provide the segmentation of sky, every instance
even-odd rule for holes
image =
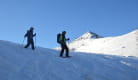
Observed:
[[[26,41],[23,42],[24,38],[24,35],[26,32],[30,27],[34,27],[35,28],[35,32],[37,35],[35,39],[34,38],[36,46],[38,46],[48,48],[54,48],[58,46],[59,46],[56,41],[57,32],[58,33],[64,31],[68,32],[67,33],[66,37],[69,37],[72,41],[76,38],[77,38],[87,32],[90,31],[94,32],[102,36],[106,37],[117,36],[125,34],[130,32],[136,29],[138,29],[138,0],[0,0],[0,40],[3,40],[10,41],[24,45],[26,44]]]

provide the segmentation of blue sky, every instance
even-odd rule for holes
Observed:
[[[37,33],[36,41],[36,45],[48,48],[53,48],[59,45],[56,42],[56,37],[57,33],[62,32],[63,30],[67,31],[67,37],[70,37],[71,40],[73,40],[86,32],[91,31],[96,33],[105,37],[114,36],[118,36],[132,31],[138,28],[138,0],[0,0],[0,40],[6,40],[18,43],[22,43],[24,37],[23,37],[27,29],[29,29],[32,25],[35,29],[36,34]]]

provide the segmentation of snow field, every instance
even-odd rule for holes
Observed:
[[[70,52],[71,58],[63,58],[59,57],[59,51],[38,47],[34,51],[29,48],[28,49],[24,49],[22,45],[17,44],[5,41],[0,41],[0,80],[138,80],[138,75],[137,77],[138,71],[138,58],[136,57],[125,57],[109,55],[97,54],[93,53],[75,52]]]

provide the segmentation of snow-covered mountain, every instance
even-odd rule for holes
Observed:
[[[73,42],[69,43],[69,46],[70,50],[78,52],[86,52],[91,53],[106,54],[114,55],[127,56],[137,56],[138,58],[138,30],[136,30],[127,34],[115,37],[98,38],[92,38],[93,34],[89,32],[88,32],[75,40]]]
[[[138,58],[136,57],[123,57],[107,55],[99,54],[80,53],[74,52],[70,52],[71,58],[63,58],[59,57],[59,51],[44,48],[36,47],[36,50],[31,50],[30,48],[26,49],[21,45],[6,41],[0,41],[0,80],[138,80],[138,75],[137,77],[138,71]]]
[[[86,33],[80,37],[76,39],[76,41],[79,40],[92,39],[97,38],[101,38],[103,37],[93,32],[90,31]]]

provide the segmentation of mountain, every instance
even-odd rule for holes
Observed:
[[[18,44],[6,41],[1,41],[0,39],[0,80],[138,80],[138,75],[137,77],[138,71],[138,58],[136,57],[123,57],[108,55],[90,53],[70,52],[71,58],[63,58],[59,57],[59,51],[58,51],[51,49],[44,48],[38,47],[37,46],[35,50],[31,50],[30,48],[27,49],[23,48],[23,45]]]
[[[70,50],[77,52],[86,52],[90,53],[105,54],[115,55],[126,56],[137,56],[138,58],[138,30],[134,30],[136,31],[130,32],[130,33],[115,37],[110,37],[100,38],[102,37],[98,38],[94,38],[92,37],[93,35],[92,33],[88,32],[83,35],[75,40],[73,42],[69,43],[69,46]]]
[[[92,39],[97,38],[101,38],[103,37],[95,33],[90,31],[90,32],[85,33],[85,34],[80,37],[76,39],[76,41],[79,40]]]

